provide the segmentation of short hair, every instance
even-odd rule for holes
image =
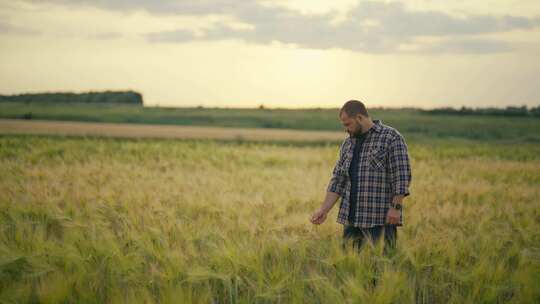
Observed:
[[[355,100],[349,100],[344,104],[340,110],[339,114],[340,118],[343,112],[344,112],[350,117],[354,117],[358,114],[361,114],[367,117],[369,117],[369,115],[368,111],[365,106],[361,101]]]

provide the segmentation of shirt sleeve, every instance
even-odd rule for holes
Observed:
[[[409,188],[412,178],[411,168],[408,153],[408,149],[403,137],[400,133],[391,143],[389,150],[389,165],[390,173],[392,181],[392,190],[394,195],[401,195],[408,196],[410,195]]]
[[[344,151],[343,152],[345,142],[343,142],[340,148],[339,158],[336,162],[332,173],[332,177],[331,177],[327,187],[327,192],[331,192],[336,193],[341,197],[343,197],[345,193],[346,183],[346,178],[343,173],[342,167],[341,167],[343,163]]]

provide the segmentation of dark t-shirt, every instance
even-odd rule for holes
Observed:
[[[350,198],[349,202],[350,204],[349,215],[348,215],[350,222],[353,222],[355,212],[357,203],[358,183],[358,178],[359,168],[358,170],[359,162],[359,158],[362,145],[369,131],[355,136],[356,140],[355,146],[353,150],[353,155],[349,169],[349,174],[351,181],[351,185]]]

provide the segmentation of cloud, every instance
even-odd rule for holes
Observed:
[[[238,21],[253,26],[250,30],[233,28],[224,23],[219,23],[198,34],[183,28],[146,34],[147,40],[154,43],[162,42],[179,43],[194,41],[210,41],[228,39],[237,39],[252,43],[267,44],[273,41],[297,45],[303,48],[324,49],[337,48],[370,53],[388,53],[411,52],[402,50],[401,45],[418,43],[418,38],[427,37],[441,38],[439,45],[427,44],[421,45],[414,51],[428,53],[444,53],[448,52],[469,53],[484,53],[501,52],[511,50],[510,44],[502,40],[482,39],[481,35],[531,29],[540,27],[540,18],[531,18],[516,16],[466,15],[461,17],[449,15],[439,11],[411,11],[402,2],[359,1],[357,5],[349,11],[344,21],[339,23],[332,22],[338,13],[332,11],[324,14],[306,15],[283,7],[271,6],[254,1],[218,0],[184,0],[178,1],[166,0],[162,1],[142,0],[131,1],[125,0],[48,0],[53,2],[68,5],[83,5],[122,11],[144,10],[154,14],[175,15],[223,15],[232,16]]]
[[[158,1],[152,0],[22,0],[26,2],[41,4],[45,2],[70,6],[83,6],[122,11],[144,10],[151,13],[166,15],[196,15],[219,14],[228,14],[232,15],[253,12],[265,7],[254,1],[220,0],[162,0]]]
[[[470,38],[460,38],[456,39],[452,39],[444,40],[430,46],[425,46],[417,51],[413,51],[413,53],[434,53],[438,54],[449,53],[458,53],[479,54],[494,53],[507,52],[513,50],[510,44],[503,41],[492,39]]]
[[[480,34],[500,32],[504,32],[516,29],[529,29],[539,25],[532,19],[524,17],[509,16],[471,15],[460,17],[452,16],[441,12],[431,11],[424,12],[418,11],[409,11],[402,3],[396,2],[385,3],[379,2],[362,2],[350,12],[345,27],[351,28],[358,24],[359,20],[373,19],[377,21],[379,26],[370,27],[370,33],[382,35],[407,37],[414,36],[437,36],[460,35]]]
[[[26,28],[13,25],[2,20],[0,20],[0,34],[11,34],[24,35],[28,35],[32,36],[41,34],[39,33],[41,32],[28,28]]]

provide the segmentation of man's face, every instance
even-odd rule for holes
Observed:
[[[344,127],[345,131],[347,132],[352,136],[359,134],[362,132],[362,127],[361,122],[362,118],[360,114],[355,117],[357,118],[351,117],[349,117],[346,112],[343,112],[340,117],[341,122]]]

